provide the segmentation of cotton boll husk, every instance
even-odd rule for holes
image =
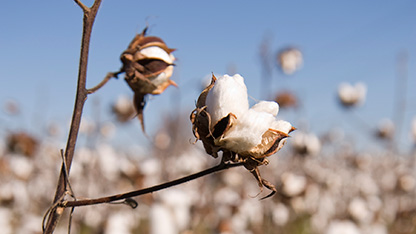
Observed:
[[[267,131],[275,120],[274,116],[272,114],[264,112],[259,112],[255,110],[250,109],[239,118],[237,120],[233,126],[229,130],[222,139],[219,140],[220,145],[222,143],[228,149],[235,152],[239,153],[248,151],[254,147],[260,144],[262,139],[262,135]]]
[[[235,115],[238,119],[245,111],[247,111],[249,106],[247,93],[247,89],[244,83],[244,78],[237,74],[231,77],[227,75],[222,76],[217,79],[214,86],[208,93],[206,100],[206,106],[211,118],[211,123],[214,125],[221,119],[231,113]]]
[[[251,107],[250,109],[260,112],[264,112],[272,114],[274,116],[276,116],[277,115],[279,111],[279,107],[278,103],[277,103],[273,101],[260,101],[260,102]]]
[[[140,52],[141,54],[148,58],[153,58],[162,60],[167,63],[170,64],[172,64],[174,60],[175,59],[173,55],[168,53],[164,50],[161,48],[157,46],[151,46],[140,50]]]

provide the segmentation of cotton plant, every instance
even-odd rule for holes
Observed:
[[[241,75],[237,74],[233,76],[226,75],[216,78],[213,74],[211,83],[203,90],[198,99],[195,110],[191,113],[191,119],[193,126],[193,132],[197,140],[201,140],[207,153],[215,158],[218,157],[218,152],[222,151],[222,162],[242,162],[245,167],[253,174],[258,181],[261,189],[264,186],[273,191],[269,196],[273,195],[276,191],[275,187],[269,182],[261,177],[257,166],[263,165],[268,163],[267,157],[275,153],[282,148],[289,133],[295,129],[289,122],[276,119],[279,110],[279,106],[276,102],[270,101],[261,101],[254,105],[250,109],[248,99],[247,88]]]

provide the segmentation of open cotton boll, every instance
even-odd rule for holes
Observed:
[[[260,112],[264,112],[272,114],[274,116],[278,115],[279,107],[278,103],[277,103],[273,101],[261,101],[259,102],[250,108],[251,109]]]
[[[229,130],[222,139],[218,140],[220,144],[224,144],[225,148],[238,153],[250,151],[254,147],[260,144],[262,140],[262,136],[270,127],[275,120],[274,116],[272,114],[265,112],[261,112],[251,109],[250,109],[239,118]]]
[[[215,85],[213,87],[208,93],[206,100],[207,111],[210,113],[211,123],[214,125],[221,119],[226,116],[230,113],[234,114],[237,118],[247,111],[249,106],[246,86],[244,83],[244,78],[237,74],[233,76],[225,75],[220,77],[215,81]]]
[[[162,60],[167,63],[170,64],[172,64],[175,59],[173,55],[171,54],[170,54],[160,47],[156,46],[151,46],[140,50],[140,52],[141,54],[148,58],[153,58]]]

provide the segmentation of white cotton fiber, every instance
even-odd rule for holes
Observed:
[[[261,112],[250,109],[239,118],[224,136],[223,141],[225,143],[225,147],[235,152],[245,152],[256,146],[261,143],[262,136],[270,127],[275,120],[274,116],[272,114],[265,112]]]
[[[140,52],[141,54],[148,58],[155,58],[160,59],[164,61],[169,64],[172,64],[174,60],[174,56],[168,53],[164,50],[158,46],[151,46],[140,50]]]
[[[237,74],[233,76],[224,75],[218,78],[213,88],[209,91],[207,96],[206,103],[207,109],[211,117],[211,121],[213,125],[221,119],[226,116],[230,113],[234,114],[237,118],[247,111],[249,106],[247,93],[247,89],[244,83],[244,78]]]
[[[271,129],[277,130],[286,133],[287,135],[292,128],[292,125],[288,122],[283,120],[275,120],[270,126]]]
[[[261,101],[259,102],[250,108],[251,109],[260,112],[264,112],[272,114],[274,116],[278,115],[279,107],[278,103],[277,103],[273,101]]]

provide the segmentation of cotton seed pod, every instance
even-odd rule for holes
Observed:
[[[122,71],[125,71],[125,79],[128,84],[134,93],[134,104],[140,121],[144,131],[143,115],[143,111],[145,104],[145,96],[149,94],[156,95],[161,94],[168,86],[172,85],[177,86],[175,82],[169,79],[172,75],[175,58],[172,53],[174,49],[169,48],[162,39],[152,36],[146,36],[147,28],[145,28],[141,34],[136,35],[128,47],[128,49],[123,52],[120,58],[123,64]]]
[[[290,123],[280,120],[275,119],[279,109],[279,105],[275,102],[261,101],[249,109],[247,90],[243,79],[239,74],[232,77],[225,75],[218,80],[214,75],[211,83],[201,94],[197,102],[197,107],[191,115],[191,120],[193,124],[193,130],[194,134],[198,139],[202,140],[208,153],[216,157],[218,151],[225,149],[238,154],[242,157],[251,157],[260,158],[271,155],[281,148],[279,144],[284,138],[288,137],[288,133],[294,130]]]
[[[279,106],[276,102],[261,101],[249,109],[247,90],[243,78],[237,74],[231,77],[227,75],[222,76],[217,79],[213,74],[211,84],[203,90],[198,99],[195,110],[191,113],[191,120],[193,127],[193,132],[197,140],[201,140],[207,153],[216,158],[219,151],[223,151],[223,161],[239,162],[243,162],[244,166],[252,173],[259,182],[260,186],[265,186],[271,190],[276,191],[273,185],[261,178],[257,167],[268,163],[265,157],[272,155],[282,148],[285,141],[289,133],[295,129],[289,122],[282,120],[277,120],[276,115],[278,114]]]

